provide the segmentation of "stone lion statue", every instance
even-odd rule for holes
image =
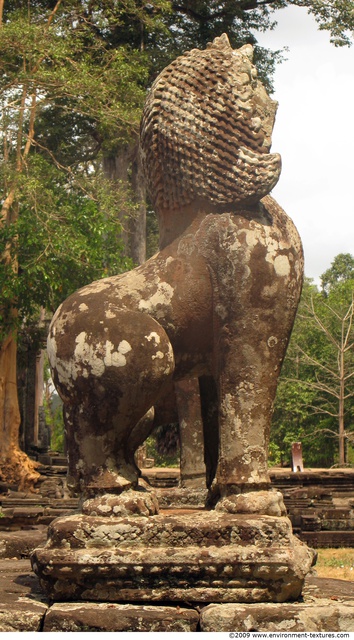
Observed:
[[[96,281],[73,294],[59,307],[52,320],[48,340],[48,353],[56,387],[64,403],[69,462],[69,482],[83,493],[87,512],[97,501],[108,510],[131,499],[132,488],[140,498],[134,452],[145,439],[154,410],[168,398],[173,382],[198,376],[200,383],[209,484],[217,509],[283,514],[282,501],[271,491],[267,467],[267,454],[272,410],[279,375],[297,309],[303,279],[303,256],[300,238],[291,220],[269,194],[280,176],[281,156],[269,152],[277,104],[268,96],[257,76],[250,44],[233,51],[225,34],[202,51],[195,49],[179,57],[159,75],[148,94],[141,123],[141,151],[150,195],[160,222],[160,251],[144,264],[124,274]],[[139,510],[137,498],[128,508]],[[153,513],[154,505],[146,507]]]

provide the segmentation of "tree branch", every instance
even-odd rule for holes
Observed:
[[[308,362],[308,363],[321,369],[326,372],[333,377],[337,379],[339,379],[339,375],[334,371],[314,358],[308,354],[297,344],[296,343],[296,348],[298,349],[300,353]]]
[[[320,415],[318,414],[325,415],[329,415],[329,416],[337,419],[338,417],[338,413],[335,413],[330,411],[326,409],[323,409],[319,407],[315,407],[314,405],[309,405],[308,408],[312,410],[312,414],[315,415]]]
[[[226,8],[216,11],[208,16],[206,16],[199,12],[189,6],[185,6],[185,4],[176,2],[172,2],[172,9],[175,11],[201,22],[207,22],[216,18],[220,18],[228,15],[228,12]],[[280,3],[276,0],[245,0],[237,3],[240,13],[249,11],[268,5],[276,5]]]
[[[339,398],[339,394],[332,390],[324,384],[319,382],[317,383],[313,381],[300,380],[296,378],[285,378],[283,379],[289,382],[294,382],[307,387],[307,388],[314,389],[318,391],[322,391],[333,397],[337,399]]]

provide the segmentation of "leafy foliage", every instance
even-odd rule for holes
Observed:
[[[20,181],[21,197],[19,204],[20,215],[15,221],[0,229],[0,242],[9,245],[12,257],[18,261],[18,273],[14,275],[11,262],[0,262],[0,285],[2,292],[2,307],[0,321],[4,332],[7,328],[7,320],[12,321],[10,310],[15,299],[20,322],[32,318],[40,305],[45,305],[48,310],[53,312],[60,302],[72,292],[87,282],[121,271],[131,266],[131,262],[122,256],[122,244],[114,210],[120,204],[119,192],[114,194],[114,203],[111,190],[107,189],[104,180],[96,178],[95,190],[100,193],[88,196],[79,189],[69,185],[64,174],[40,155],[34,155],[28,163],[29,173],[22,176]],[[97,204],[99,196],[101,205]]]
[[[180,461],[179,432],[178,424],[172,423],[173,424],[162,425],[156,428],[149,437],[146,442],[147,452],[147,456],[154,459],[154,465],[160,467],[174,467],[179,466]]]
[[[321,284],[322,292],[327,295],[340,284],[344,284],[349,282],[349,286],[351,286],[350,281],[354,280],[354,257],[349,254],[338,254],[334,259],[331,265],[331,267],[324,272],[321,277]]]
[[[1,332],[4,337],[16,321],[20,325],[31,318],[39,304],[52,311],[73,290],[94,279],[131,267],[131,262],[124,257],[120,226],[117,222],[117,213],[124,207],[125,212],[134,212],[125,189],[112,191],[102,175],[98,156],[101,140],[109,137],[111,145],[120,143],[137,130],[147,74],[146,54],[120,46],[113,49],[102,35],[116,17],[112,7],[106,16],[91,4],[90,12],[98,11],[96,18],[102,30],[100,37],[90,21],[84,3],[59,1],[50,4],[38,2],[29,3],[17,2],[11,8],[5,3],[4,20],[0,30],[0,99],[2,110],[2,124],[0,138],[0,182],[3,195],[0,229],[0,243],[4,250],[0,268],[0,283],[3,295],[0,313]],[[130,13],[137,7],[131,2]]]

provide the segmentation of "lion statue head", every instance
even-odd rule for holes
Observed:
[[[179,57],[162,71],[153,84],[146,100],[141,125],[141,152],[148,188],[153,204],[157,210],[181,208],[199,197],[215,204],[253,204],[269,193],[278,181],[281,168],[280,154],[269,154],[277,103],[269,98],[262,84],[257,78],[257,70],[252,63],[253,49],[251,45],[246,45],[237,50],[231,48],[228,38],[225,34],[209,44],[205,50],[194,49]]]

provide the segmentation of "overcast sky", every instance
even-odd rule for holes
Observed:
[[[354,47],[334,47],[330,42],[328,32],[319,31],[313,18],[307,14],[305,8],[291,7],[275,13],[278,25],[273,32],[257,35],[260,44],[275,50],[287,45],[290,49],[286,54],[287,60],[278,66],[275,77],[275,96],[279,104],[273,135],[272,151],[281,153],[283,167],[279,182],[272,194],[294,221],[302,238],[305,254],[305,274],[318,282],[319,277],[330,265],[337,253],[354,253],[354,210],[352,193],[354,188]]]

